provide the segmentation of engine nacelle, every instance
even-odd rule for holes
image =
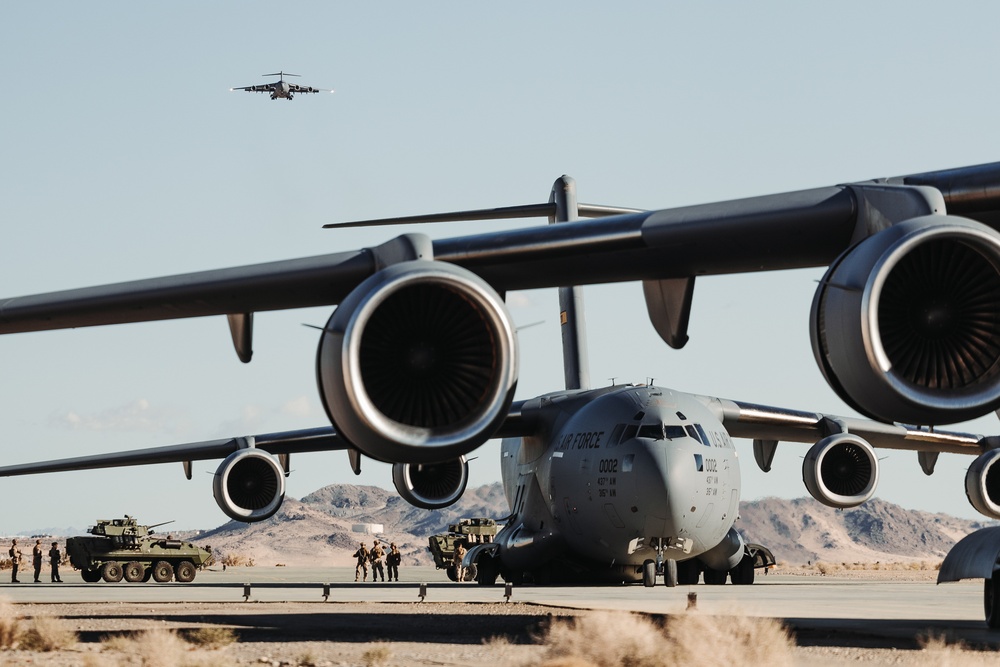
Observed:
[[[878,460],[874,450],[868,442],[854,434],[836,434],[822,439],[811,447],[803,462],[803,480],[807,489],[812,496],[825,505],[837,508],[848,508],[858,506],[872,497],[878,483]]]
[[[1000,519],[1000,465],[996,465],[1000,457],[1000,449],[993,449],[977,457],[968,470],[965,482],[967,497],[975,509],[985,516],[995,519]]]
[[[1000,234],[977,222],[951,216],[927,216],[902,222],[868,238],[843,254],[831,265],[814,298],[811,316],[811,336],[814,355],[829,385],[854,409],[878,421],[928,425],[965,421],[988,413],[1000,406]]]
[[[237,521],[246,522],[255,522],[269,518],[275,514],[283,501],[285,490],[285,476],[283,468],[277,459],[267,452],[257,449],[250,448],[238,450],[224,459],[215,473],[213,491],[216,501],[225,514]]]
[[[416,260],[393,265],[366,279],[341,303],[324,329],[317,356],[318,385],[328,416],[341,435],[370,457],[387,462],[428,463],[457,459],[485,442],[505,420],[517,382],[517,339],[504,302],[490,286],[468,270],[443,262]]]
[[[444,462],[424,464],[397,463],[393,465],[393,481],[399,495],[410,504],[423,509],[440,509],[451,505],[457,501],[465,491],[468,480],[468,464],[464,457]]]

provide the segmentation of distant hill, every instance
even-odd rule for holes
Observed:
[[[354,524],[382,524],[385,532],[379,538],[398,543],[404,555],[404,565],[428,565],[432,562],[427,551],[427,536],[447,530],[448,525],[466,517],[482,516],[500,519],[509,513],[500,483],[468,489],[458,503],[443,510],[428,511],[412,507],[393,492],[378,487],[355,485],[330,485],[297,500],[287,498],[278,513],[267,521],[251,524],[231,522],[196,536],[196,540],[223,554],[232,553],[253,557],[257,564],[344,566],[354,564],[351,556],[361,539],[370,545],[374,536],[351,532]],[[772,550],[779,563],[800,564],[820,560],[831,562],[863,562],[913,560],[940,560],[957,540],[989,522],[969,521],[942,514],[912,511],[878,499],[851,510],[838,510],[824,506],[810,497],[791,500],[770,498],[741,503],[741,515],[736,526],[748,541],[763,544]]]
[[[354,524],[383,524],[384,532],[377,537],[386,542],[396,542],[403,554],[403,565],[429,565],[433,562],[427,550],[427,537],[447,530],[448,525],[464,517],[481,516],[501,519],[508,514],[506,501],[500,483],[469,489],[456,504],[442,510],[429,511],[413,507],[393,492],[375,486],[335,485],[324,487],[298,500],[287,498],[275,516],[263,522],[248,524],[232,521],[197,536],[198,543],[211,545],[218,554],[234,553],[252,557],[258,565],[286,564],[300,566],[353,566],[352,554],[362,539],[370,546],[374,536],[352,532]]]
[[[970,521],[946,515],[905,509],[897,505],[875,498],[856,508],[844,510],[829,508],[810,497],[792,500],[769,498],[741,503],[740,516],[735,528],[749,541],[760,543],[771,549],[778,561],[799,564],[820,560],[831,562],[867,562],[893,560],[938,560],[944,557],[950,548],[965,535],[991,524],[987,521]]]

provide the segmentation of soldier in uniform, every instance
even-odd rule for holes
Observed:
[[[40,539],[36,539],[36,542],[34,546],[32,555],[33,559],[34,577],[34,583],[40,583],[40,574],[43,563],[43,549]]]
[[[358,550],[353,555],[357,560],[355,581],[358,582],[363,571],[363,581],[367,581],[368,571],[368,566],[369,554],[364,542],[361,542]]]
[[[49,552],[49,556],[51,568],[51,578],[52,582],[62,583],[59,573],[59,565],[61,561],[62,554],[58,547],[58,542],[53,542]]]
[[[23,556],[21,549],[17,546],[17,540],[13,538],[11,546],[8,552],[12,563],[12,568],[11,583],[20,583],[17,577],[17,575]]]
[[[382,559],[385,554],[383,547],[380,546],[379,540],[375,539],[373,542],[373,546],[369,553],[372,566],[373,583],[378,579],[380,574],[383,582],[385,581],[385,571],[384,571]]]
[[[464,542],[459,542],[456,546],[453,558],[453,563],[455,568],[457,580],[459,583],[464,582],[465,578],[465,569],[462,565],[462,561],[466,553]]]
[[[391,542],[390,546],[390,550],[386,557],[386,562],[388,573],[389,581],[394,581],[398,582],[398,567],[401,562],[401,554],[396,544]]]

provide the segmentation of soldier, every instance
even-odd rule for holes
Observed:
[[[12,565],[11,583],[20,583],[17,577],[17,575],[23,556],[21,549],[17,546],[17,540],[13,538],[9,553]]]
[[[33,548],[33,553],[34,583],[40,583],[40,574],[43,562],[43,549],[40,539],[36,539],[36,542]]]
[[[456,546],[453,559],[453,563],[455,568],[457,580],[459,583],[464,582],[465,578],[465,573],[466,571],[462,564],[462,561],[466,553],[464,542],[459,542]]]
[[[62,583],[59,573],[59,565],[61,561],[62,554],[58,547],[58,542],[53,542],[51,547],[48,553],[51,567],[51,581],[54,582]]]
[[[369,554],[364,542],[361,542],[358,550],[353,555],[357,560],[355,581],[358,582],[363,571],[363,581],[367,581],[368,571],[368,564]]]
[[[390,547],[390,551],[386,557],[386,563],[388,572],[389,580],[398,582],[398,567],[401,562],[401,554],[396,544],[391,542]]]
[[[375,539],[373,542],[373,546],[370,552],[370,558],[372,565],[372,569],[373,583],[378,579],[380,574],[383,582],[385,581],[385,571],[384,571],[382,559],[385,554],[384,550],[380,545],[379,540]]]

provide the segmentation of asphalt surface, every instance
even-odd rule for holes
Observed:
[[[645,588],[641,586],[512,587],[509,601],[529,606],[531,613],[503,620],[505,625],[531,624],[547,614],[573,609],[608,609],[641,612],[658,616],[684,612],[692,596],[699,612],[719,615],[742,614],[783,619],[795,632],[800,645],[916,647],[919,636],[941,636],[973,646],[1000,649],[1000,632],[988,630],[983,619],[982,580],[936,585],[933,581],[861,580],[844,577],[770,575],[759,578],[755,586],[690,586]],[[392,640],[394,629],[405,627],[410,638],[420,616],[427,614],[439,603],[464,603],[463,624],[497,623],[495,608],[507,601],[505,585],[486,587],[448,582],[443,572],[428,568],[403,568],[400,582],[354,582],[352,568],[268,568],[254,567],[200,572],[194,582],[187,584],[83,583],[77,572],[64,572],[65,583],[8,583],[0,578],[0,597],[17,603],[46,604],[96,604],[94,613],[119,614],[146,604],[186,605],[225,604],[229,610],[234,603],[296,603],[297,612],[322,616],[337,612],[338,603],[381,603],[386,611],[385,623],[379,625],[379,636]],[[250,613],[267,614],[278,605],[246,604]],[[300,617],[289,620],[289,627],[309,625]]]

